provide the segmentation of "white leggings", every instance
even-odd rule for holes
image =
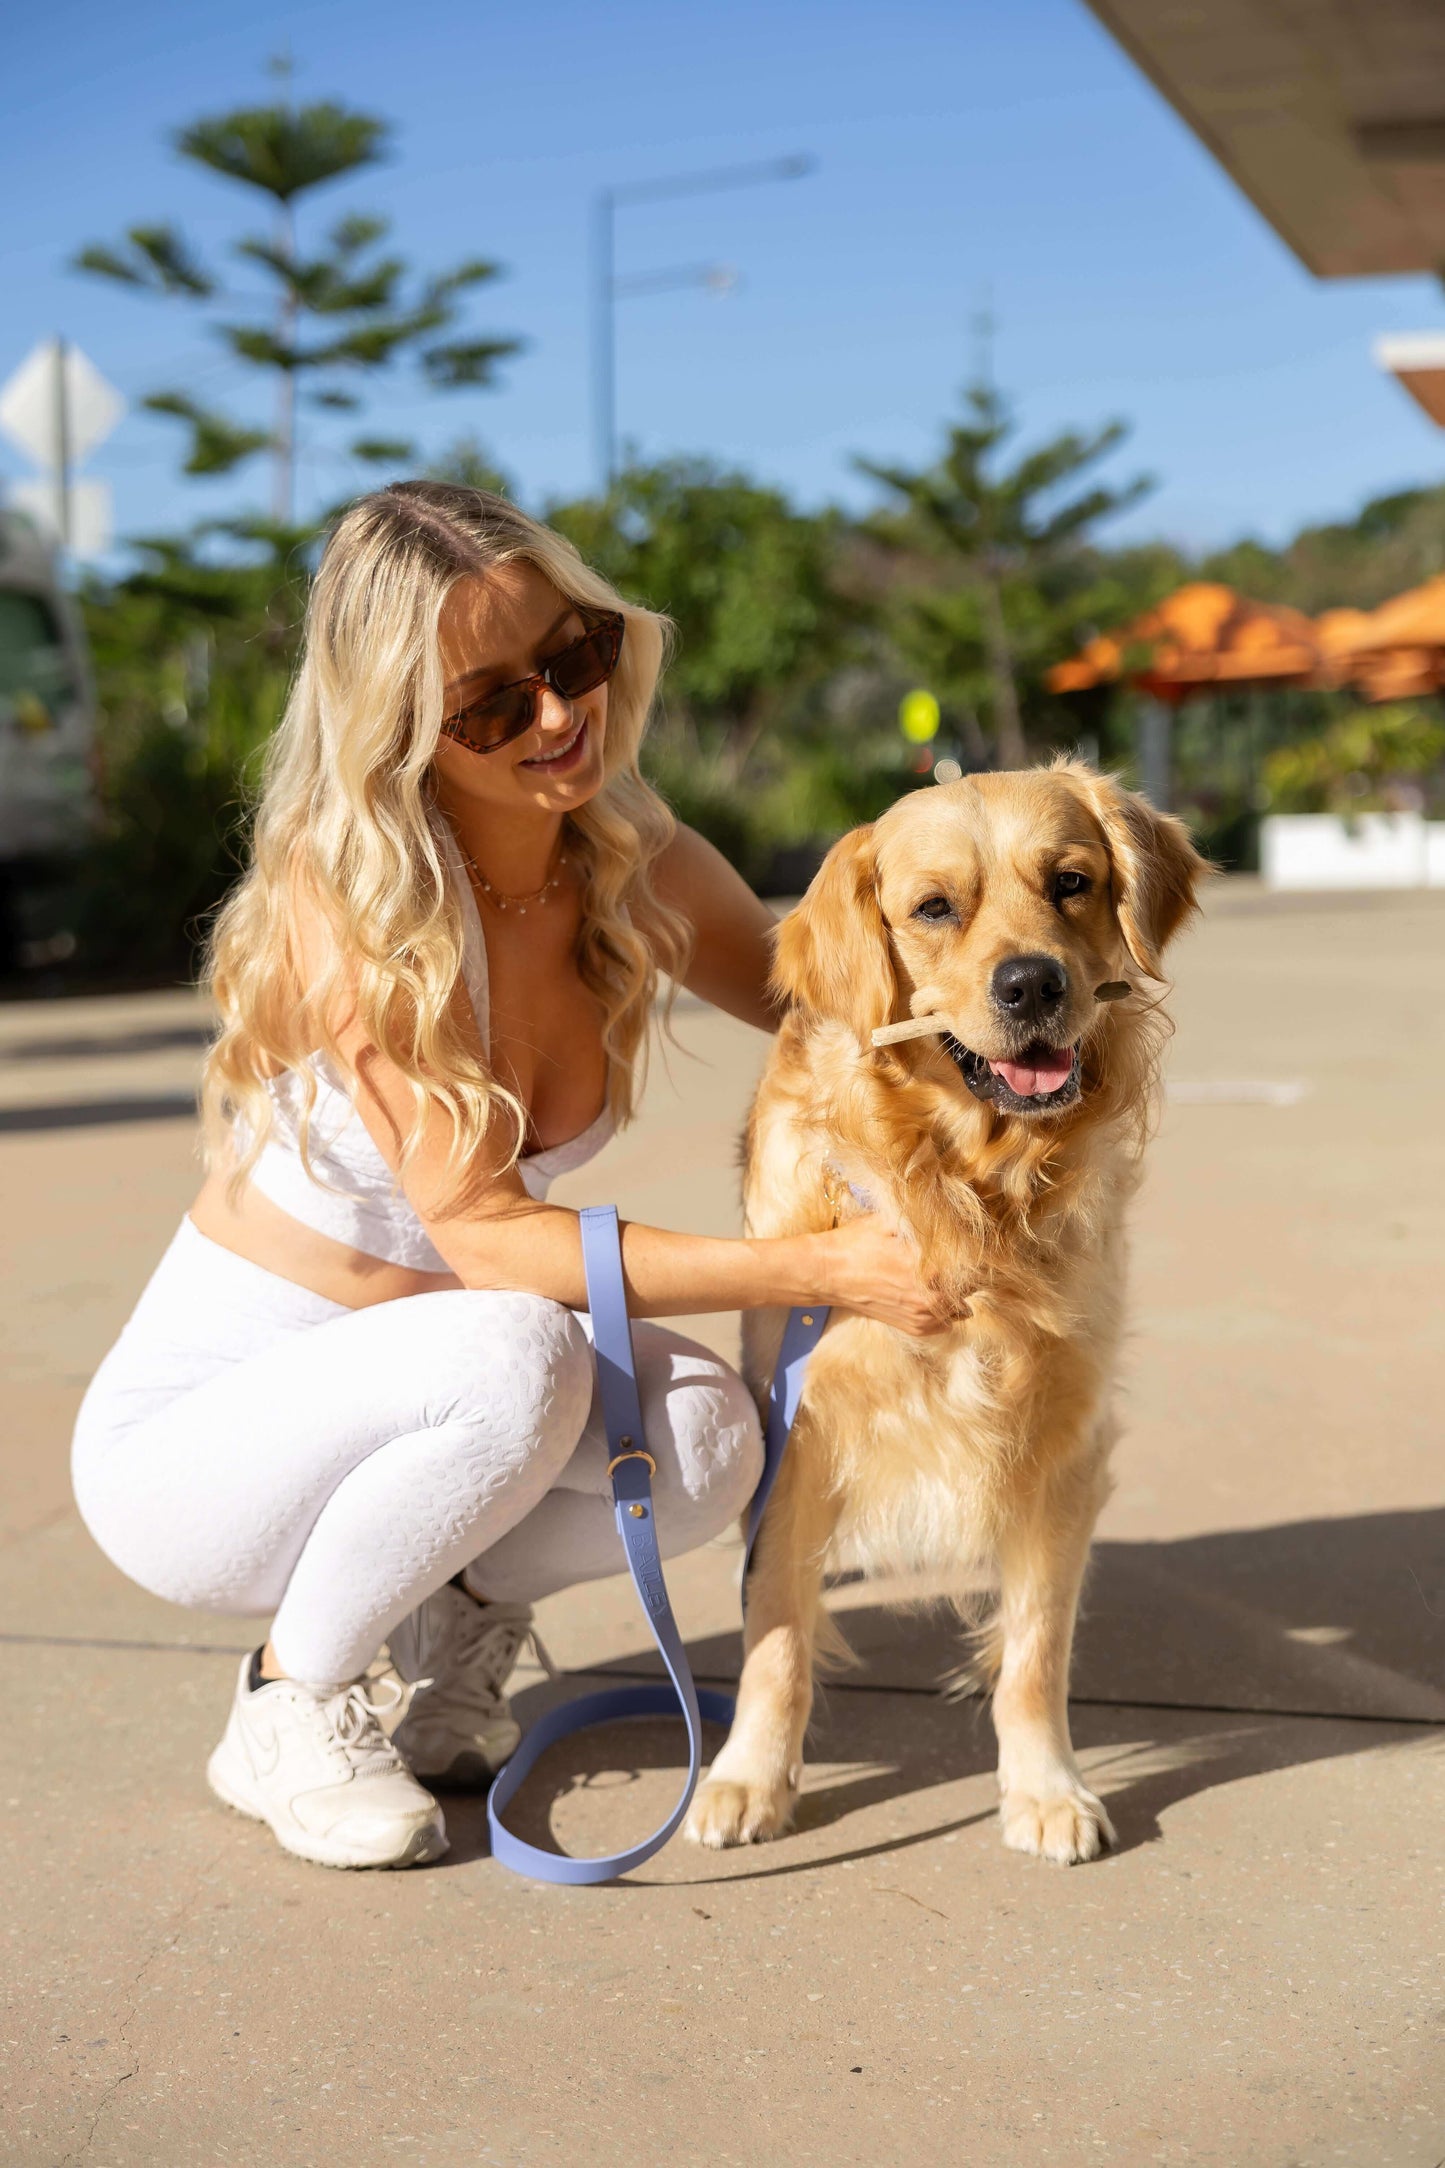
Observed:
[[[587,1316],[532,1294],[442,1290],[353,1311],[270,1273],[210,1241],[186,1217],[90,1386],[77,1418],[71,1463],[77,1504],[94,1540],[123,1572],[156,1595],[196,1609],[274,1616],[271,1637],[281,1667],[306,1684],[332,1686],[360,1675],[399,1620],[464,1567],[486,1597],[524,1602],[622,1569]],[[761,1473],[761,1437],[756,1407],[740,1376],[712,1352],[654,1322],[632,1327],[662,1552],[671,1556],[707,1541],[740,1515]]]

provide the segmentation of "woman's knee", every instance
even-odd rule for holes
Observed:
[[[718,1355],[667,1328],[643,1323],[634,1328],[641,1398],[649,1442],[659,1463],[655,1488],[661,1500],[679,1493],[704,1510],[719,1529],[742,1513],[760,1480],[763,1459],[761,1427],[754,1397],[740,1375]]]
[[[587,1421],[595,1374],[590,1343],[575,1314],[561,1303],[520,1291],[460,1290],[418,1298],[437,1308],[429,1319],[441,1349],[438,1366],[446,1413],[454,1417],[481,1416],[490,1432],[505,1432],[517,1439],[555,1446],[559,1461],[566,1461]]]

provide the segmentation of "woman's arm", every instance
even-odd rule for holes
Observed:
[[[762,1239],[694,1236],[629,1222],[622,1232],[622,1256],[630,1314],[651,1317],[809,1302],[839,1304],[918,1336],[936,1331],[957,1313],[918,1277],[916,1252],[867,1213],[836,1230]],[[429,1106],[415,1150],[401,1178],[403,1189],[435,1246],[465,1288],[532,1292],[577,1310],[587,1301],[578,1215],[571,1211],[529,1197],[515,1167],[505,1165],[513,1122],[503,1107],[491,1134],[463,1172],[451,1163],[452,1124],[444,1107]],[[396,1173],[413,1114],[411,1087],[402,1072],[369,1040],[351,1002],[338,1000],[336,1034],[342,1056],[355,1076],[354,1104],[385,1160]],[[459,987],[453,995],[458,1022],[482,1059],[480,1040],[466,992]],[[299,900],[296,917],[303,953],[327,937]]]
[[[839,1304],[918,1336],[935,1331],[960,1313],[918,1276],[916,1251],[866,1213],[840,1229],[761,1239],[695,1236],[629,1221],[622,1230],[622,1257],[629,1312],[636,1317],[660,1317],[770,1305]],[[533,1292],[577,1310],[588,1303],[577,1213],[531,1199],[502,1152],[479,1152],[459,1193],[456,1172],[446,1164],[451,1122],[443,1110],[433,1110],[401,1181],[432,1242],[465,1288]],[[403,1076],[374,1049],[347,1047],[359,1073],[355,1104],[388,1163],[396,1170],[412,1103]],[[511,1125],[503,1113],[496,1124],[499,1135]]]
[[[415,1151],[401,1176],[403,1188],[432,1242],[465,1288],[535,1292],[575,1309],[587,1304],[577,1213],[530,1198],[515,1167],[505,1165],[513,1120],[499,1108],[491,1134],[465,1170],[450,1163],[451,1121],[443,1108],[429,1109]],[[765,1241],[690,1236],[629,1222],[623,1237],[623,1262],[631,1314],[654,1317],[823,1299],[807,1236]],[[356,1108],[391,1169],[399,1171],[402,1141],[413,1115],[410,1089],[400,1071],[367,1041],[353,1017],[338,1031],[342,1050],[356,1071]]]
[[[772,934],[778,922],[721,853],[695,830],[680,823],[676,836],[654,864],[654,879],[659,896],[686,915],[697,930],[694,949],[683,983],[703,1000],[760,1029],[776,1032],[783,1011],[766,990],[772,955]]]
[[[630,1315],[660,1317],[827,1300],[821,1285],[829,1275],[823,1258],[815,1256],[817,1238],[806,1235],[768,1240],[686,1235],[629,1221],[622,1228],[622,1258]],[[515,1289],[543,1294],[571,1308],[587,1307],[578,1213],[530,1199],[517,1183],[518,1194],[503,1195],[498,1183],[483,1208],[460,1217],[424,1220],[433,1241],[466,1287]]]

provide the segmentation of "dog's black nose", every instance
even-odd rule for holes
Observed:
[[[1067,995],[1068,981],[1065,967],[1058,959],[1045,955],[1036,954],[1013,957],[997,966],[992,978],[992,993],[995,1004],[1012,1021],[1036,1025],[1047,1021]]]

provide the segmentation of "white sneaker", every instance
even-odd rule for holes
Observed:
[[[516,1748],[521,1729],[512,1716],[505,1689],[524,1643],[530,1638],[549,1676],[556,1672],[533,1630],[530,1606],[478,1600],[450,1582],[426,1600],[393,1630],[388,1642],[389,1656],[400,1678],[415,1688],[405,1717],[392,1736],[415,1774],[425,1780],[464,1789],[485,1787]]]
[[[302,1858],[335,1868],[394,1867],[430,1862],[449,1849],[440,1806],[415,1779],[377,1721],[383,1710],[368,1697],[364,1680],[325,1693],[285,1680],[251,1685],[252,1656],[242,1659],[236,1693],[223,1739],[208,1761],[207,1777],[214,1794],[235,1810],[267,1823],[282,1846]]]

